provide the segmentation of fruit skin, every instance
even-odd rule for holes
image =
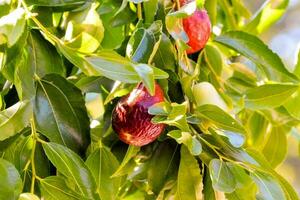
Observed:
[[[163,124],[153,124],[150,120],[154,117],[148,113],[148,108],[157,103],[164,101],[164,93],[160,87],[156,82],[155,87],[155,92],[154,96],[151,96],[145,87],[141,82],[130,94],[124,97],[119,101],[114,110],[112,114],[112,126],[114,131],[118,133],[120,140],[128,144],[136,146],[142,146],[148,144],[152,142],[163,132],[165,125]]]
[[[201,50],[206,44],[210,36],[211,32],[211,25],[209,17],[205,9],[199,10],[197,9],[192,15],[188,17],[183,19],[183,27],[189,39],[188,43],[187,43],[190,47],[187,51],[188,54],[191,54]],[[185,0],[181,0],[180,2],[181,6],[184,5],[190,1]]]

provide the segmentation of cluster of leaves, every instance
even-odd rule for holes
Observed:
[[[124,199],[177,199],[192,200],[199,199],[212,200],[224,196],[230,200],[244,199],[297,200],[298,196],[289,183],[274,170],[285,158],[287,150],[287,136],[292,135],[300,138],[296,128],[300,121],[300,109],[297,103],[300,98],[299,82],[300,74],[300,63],[293,72],[288,71],[278,56],[269,49],[256,35],[265,30],[283,15],[288,0],[269,1],[252,17],[241,0],[196,0],[179,9],[178,1],[164,0],[101,0],[95,1],[73,0],[6,0],[0,2],[0,95],[0,199],[37,199],[41,197],[46,200],[97,199]],[[152,106],[148,113],[155,115],[152,123],[163,123],[169,125],[163,135],[155,142],[141,148],[122,144],[111,128],[111,112],[120,97],[130,92],[141,80],[152,93],[155,79],[165,91],[166,102]],[[210,41],[201,52],[187,56],[186,52],[188,39],[182,27],[181,19],[194,13],[196,8],[206,8],[214,28]]]

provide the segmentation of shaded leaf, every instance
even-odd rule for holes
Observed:
[[[100,198],[103,199],[112,200],[116,199],[121,182],[121,178],[117,177],[112,178],[111,175],[118,169],[119,165],[118,161],[115,156],[111,153],[109,149],[105,147],[101,147],[101,148],[95,151],[87,158],[86,163],[87,167],[89,168],[96,182],[97,188],[98,193],[100,194]]]
[[[74,183],[80,195],[89,199],[98,199],[96,193],[96,185],[91,173],[86,166],[83,161],[76,153],[65,147],[59,144],[48,142],[50,143],[44,143],[43,146],[45,152],[49,160],[50,160],[60,173],[72,180]]]
[[[25,101],[23,102],[19,102],[8,108],[7,109],[0,112],[0,141],[2,141],[10,137],[15,135],[28,125],[30,119],[32,115],[32,107],[31,102]]]
[[[202,190],[203,188],[202,179],[199,166],[197,160],[193,157],[185,146],[181,146],[181,157],[178,174],[177,187],[177,191],[176,196],[178,200],[189,200],[202,199]]]
[[[117,170],[116,170],[112,176],[112,177],[116,177],[124,175],[120,173],[122,172],[122,171],[133,157],[137,155],[136,154],[140,151],[140,147],[136,147],[136,146],[129,145],[125,156],[124,157],[120,165]]]
[[[36,84],[37,84],[36,96],[34,102],[34,113],[37,129],[43,134],[50,139],[50,141],[62,144],[77,152],[83,152],[89,143],[89,121],[81,91],[65,79],[58,75],[54,74],[49,74],[42,79],[38,79]]]
[[[18,197],[22,191],[22,181],[18,172],[16,168],[9,162],[1,158],[0,159],[0,199],[14,200],[18,199]]]
[[[66,184],[65,180],[62,177],[58,176],[50,176],[48,177],[40,180],[40,184],[42,196],[46,199],[44,200],[58,200],[56,199],[63,200],[80,200],[84,198],[78,194],[70,189]]]

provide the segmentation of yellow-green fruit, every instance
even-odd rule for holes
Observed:
[[[195,100],[197,106],[199,106],[207,104],[212,104],[217,106],[226,111],[228,110],[228,108],[224,100],[223,99],[214,87],[213,85],[207,82],[202,82],[195,85],[194,85],[193,89],[193,93]]]

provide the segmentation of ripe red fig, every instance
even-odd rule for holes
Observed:
[[[188,44],[190,47],[187,51],[188,54],[191,54],[201,50],[206,44],[210,36],[211,32],[211,25],[209,17],[205,9],[199,10],[197,9],[192,15],[188,17],[183,19],[183,27],[189,39]],[[188,0],[180,0],[181,7],[183,5],[184,5],[190,1]]]
[[[164,101],[164,95],[162,90],[158,84],[155,84],[155,93],[152,97],[145,87],[141,82],[130,94],[124,97],[119,101],[114,110],[112,114],[112,126],[114,130],[118,133],[120,140],[128,144],[138,146],[142,146],[150,143],[156,139],[163,131],[165,126],[164,124],[152,124],[151,120],[153,116],[148,113],[148,108],[157,103]]]

